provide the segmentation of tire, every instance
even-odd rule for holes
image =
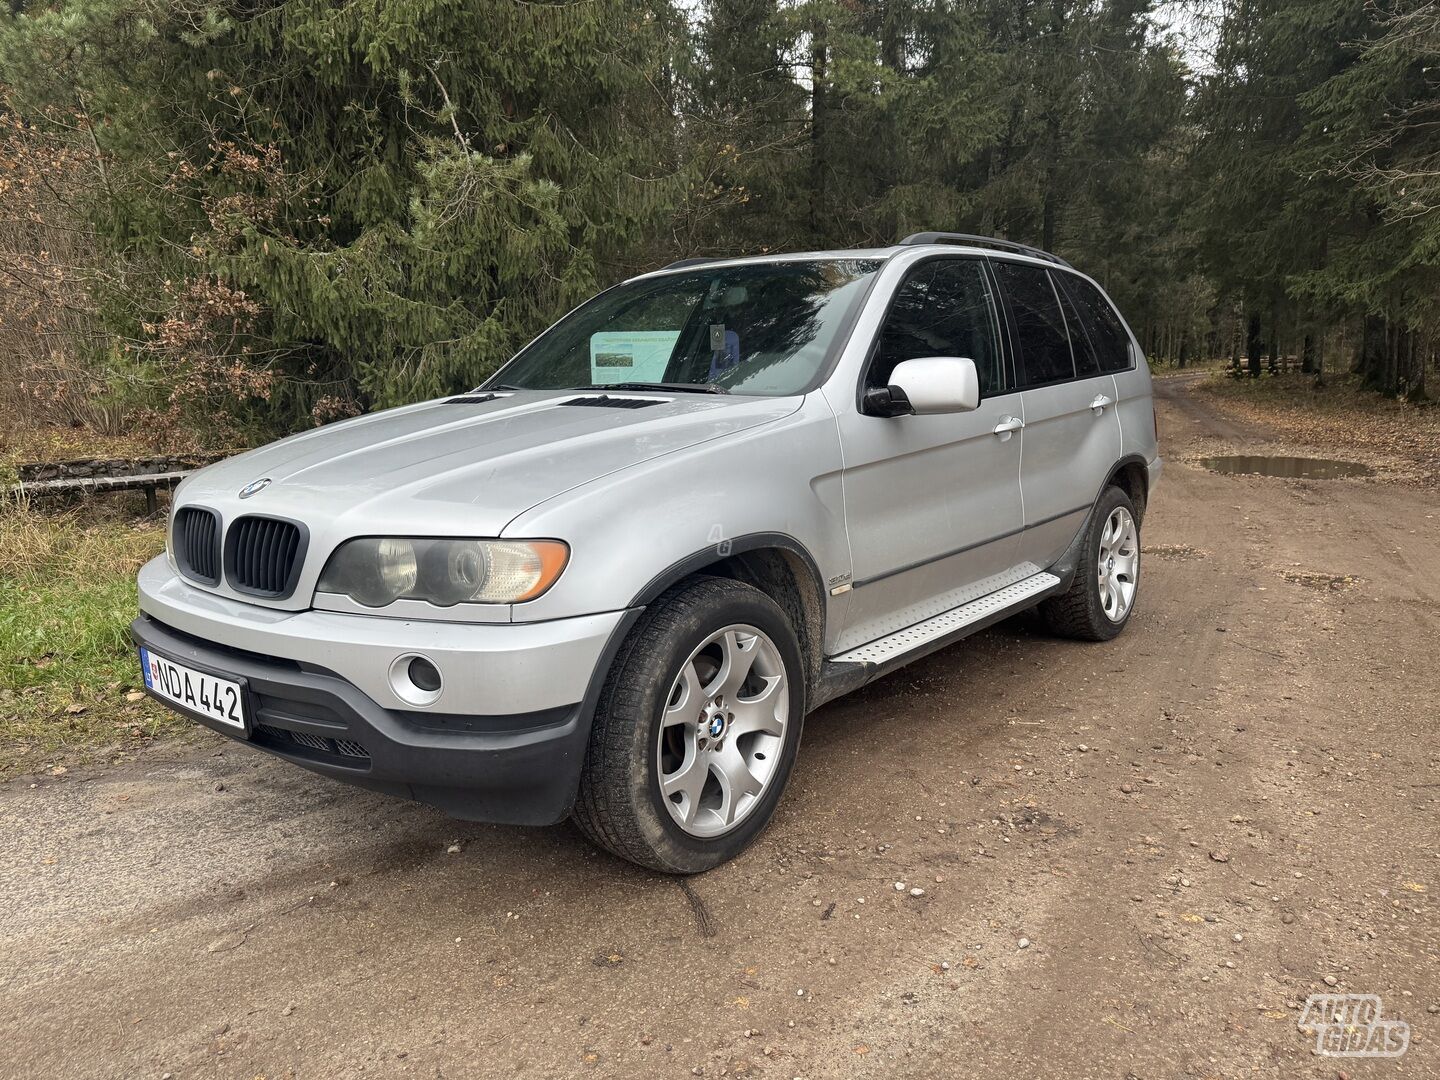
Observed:
[[[591,841],[623,859],[665,873],[690,874],[706,871],[735,857],[759,835],[775,811],[798,753],[805,703],[804,668],[795,632],[778,604],[753,587],[730,579],[699,576],[668,590],[645,612],[622,649],[601,691],[572,819]]]
[[[1106,488],[1097,501],[1088,524],[1081,557],[1071,587],[1064,593],[1046,600],[1040,606],[1040,613],[1050,630],[1058,636],[1087,641],[1105,641],[1113,639],[1124,629],[1134,611],[1140,584],[1140,541],[1139,520],[1132,502],[1123,490],[1114,486]],[[1129,535],[1115,538],[1123,542],[1107,548],[1106,560],[1110,566],[1108,583],[1102,579],[1102,548],[1110,538],[1111,523],[1118,519],[1128,521]]]

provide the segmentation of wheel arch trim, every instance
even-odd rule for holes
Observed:
[[[1140,476],[1142,500],[1148,503],[1150,480],[1149,462],[1143,455],[1134,452],[1123,455],[1113,466],[1096,495],[1096,502],[1107,486],[1118,486],[1118,478],[1122,472],[1132,467],[1136,467]],[[1144,514],[1144,506],[1136,507],[1142,518]]]
[[[818,595],[825,597],[824,579],[814,558],[802,543],[788,534],[773,532],[760,532],[722,540],[676,561],[653,577],[626,606],[632,607],[649,605],[666,590],[683,579],[734,556],[766,549],[777,549],[786,551],[800,558]]]
[[[1107,488],[1115,486],[1125,491],[1124,486],[1117,482],[1121,472],[1132,466],[1138,466],[1144,478],[1145,494],[1148,500],[1148,475],[1146,458],[1137,453],[1129,453],[1118,459],[1108,473],[1105,480],[1099,488],[1079,529],[1064,553],[1048,570],[1061,578],[1065,588],[1069,587],[1080,561],[1081,550],[1093,519],[1095,508]],[[1141,523],[1145,511],[1137,506],[1137,528]]]

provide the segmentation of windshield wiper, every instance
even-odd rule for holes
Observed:
[[[672,392],[725,395],[729,393],[728,389],[715,383],[627,382],[606,384],[594,384],[575,388],[589,390],[619,390]]]

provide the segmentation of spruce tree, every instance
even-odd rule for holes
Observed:
[[[188,323],[190,305],[219,290],[247,306],[207,342],[213,358],[263,374],[264,412],[289,425],[323,397],[354,397],[359,407],[386,405],[472,386],[555,316],[632,264],[668,220],[684,187],[667,87],[672,65],[673,11],[661,3],[497,4],[442,0],[421,5],[375,0],[336,5],[320,0],[169,4],[154,0],[71,0],[9,18],[0,30],[0,79],[18,89],[18,104],[34,122],[59,122],[78,111],[110,166],[106,186],[96,192],[94,212],[115,253],[169,286],[114,298],[114,327],[142,359],[173,359],[155,330]]]

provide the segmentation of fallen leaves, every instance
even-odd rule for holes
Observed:
[[[1211,552],[1186,544],[1160,544],[1142,546],[1142,554],[1169,560],[1182,561],[1208,557]]]
[[[1305,570],[1282,568],[1277,571],[1281,577],[1292,583],[1319,590],[1339,591],[1359,585],[1361,580],[1358,576],[1346,574],[1332,574]]]

